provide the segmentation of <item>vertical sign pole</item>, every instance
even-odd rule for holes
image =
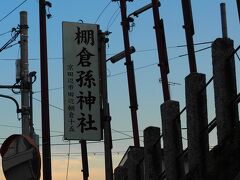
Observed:
[[[113,174],[112,155],[112,144],[111,125],[111,118],[109,110],[108,97],[107,86],[107,82],[106,63],[106,44],[105,44],[107,39],[105,39],[105,33],[103,33],[99,32],[99,37],[100,57],[100,70],[101,86],[101,90],[103,109],[103,117],[104,137],[105,158],[105,174],[106,180],[113,180]]]
[[[138,106],[137,101],[136,87],[134,73],[133,65],[133,61],[131,60],[130,47],[128,29],[129,31],[129,21],[126,15],[126,0],[120,0],[120,4],[122,20],[122,26],[124,42],[125,52],[126,63],[125,63],[127,70],[128,83],[129,91],[130,105],[132,122],[133,134],[134,142],[134,146],[136,147],[140,147],[139,136],[138,126],[137,113]]]
[[[89,174],[88,162],[88,158],[87,149],[86,140],[81,140],[79,141],[81,145],[82,161],[82,168],[83,176],[83,180],[88,180]]]
[[[22,134],[28,136],[30,135],[30,116],[29,112],[30,108],[30,93],[28,85],[29,84],[28,67],[28,28],[27,17],[27,13],[26,11],[22,11],[21,13],[20,11],[20,36],[21,54],[20,69],[21,73],[20,74],[22,82],[21,83],[21,103],[23,111],[22,114]]]
[[[47,54],[47,45],[46,24],[46,13],[45,4],[46,4],[45,0],[40,0],[39,3],[40,28],[40,57],[41,77],[41,98],[42,104],[41,102],[42,112],[42,143],[43,163],[43,180],[50,180],[52,179],[51,166],[51,156],[50,137],[50,133],[49,112],[49,107],[48,86],[48,75]]]

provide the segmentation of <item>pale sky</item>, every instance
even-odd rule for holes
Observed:
[[[109,57],[123,50],[123,42],[119,4],[108,0],[51,0],[52,6],[47,12],[52,13],[52,18],[47,19],[49,84],[49,93],[51,130],[52,176],[54,180],[65,180],[67,176],[68,153],[70,155],[68,173],[68,180],[82,180],[80,146],[77,141],[71,141],[70,152],[68,142],[63,140],[63,90],[62,43],[62,21],[77,22],[81,20],[85,23],[99,24],[102,31],[110,31],[109,40],[107,47],[107,56]],[[138,120],[141,139],[141,145],[143,145],[142,137],[144,129],[149,126],[156,126],[161,128],[160,106],[163,102],[162,88],[159,82],[160,74],[157,55],[155,34],[153,22],[152,9],[135,18],[130,34],[130,44],[136,48],[136,52],[131,56],[134,62],[136,83],[139,109],[138,114]],[[170,69],[169,81],[173,83],[170,87],[171,99],[179,101],[181,110],[185,105],[184,79],[189,73],[189,69],[187,56],[180,56],[187,53],[186,47],[175,47],[186,44],[185,33],[182,27],[183,23],[181,0],[173,0],[169,1],[163,0],[159,9],[164,22]],[[2,0],[0,15],[0,46],[4,45],[11,37],[11,33],[3,34],[19,24],[19,11],[28,11],[29,37],[29,71],[37,71],[37,80],[34,84],[34,98],[33,102],[34,114],[34,126],[40,137],[40,152],[41,150],[41,131],[40,86],[39,36],[39,25],[38,0],[28,0],[3,20],[2,18],[24,1],[20,0]],[[115,64],[107,63],[109,101],[110,105],[110,113],[112,117],[112,126],[113,144],[113,164],[115,168],[128,147],[133,144],[133,139],[125,139],[132,135],[126,71],[124,60]],[[195,30],[194,43],[210,42],[221,36],[220,3],[226,2],[229,37],[235,40],[235,47],[239,46],[240,40],[239,36],[240,28],[236,5],[236,1],[230,0],[226,1],[214,0],[192,0],[193,17]],[[15,106],[10,100],[0,98],[0,107],[1,117],[0,124],[0,144],[8,135],[21,133],[21,123],[17,118]],[[10,48],[0,52],[0,85],[13,85],[15,81],[15,60],[20,57],[18,44]],[[94,143],[87,144],[89,155],[89,162],[90,180],[104,180],[104,150],[102,142]],[[212,75],[211,48],[196,53],[198,72],[206,74],[206,80],[210,79]],[[215,116],[212,84],[208,88],[208,112],[210,122]],[[128,14],[151,2],[150,0],[137,0],[128,3]],[[13,94],[11,90],[1,89],[1,94],[10,95],[20,101],[20,95]],[[237,82],[240,83],[239,68],[240,62],[236,57]],[[210,136],[210,145],[213,146],[216,142],[216,137],[213,132]],[[196,50],[211,46],[211,44],[194,46]],[[182,127],[186,127],[185,113],[181,117]],[[0,180],[5,178],[0,170]],[[182,130],[183,135],[186,139],[186,130]],[[186,140],[182,139],[185,147],[186,147]]]

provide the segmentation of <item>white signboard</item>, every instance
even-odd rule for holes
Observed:
[[[64,138],[70,140],[102,140],[102,134],[100,112],[100,100],[99,77],[98,42],[98,33],[99,27],[95,24],[88,24],[67,22],[63,22],[63,69],[64,91]]]

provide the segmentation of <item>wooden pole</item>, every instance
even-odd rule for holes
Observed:
[[[170,95],[168,83],[168,79],[167,75],[169,72],[168,60],[167,53],[165,38],[164,27],[163,20],[161,19],[160,21],[160,15],[158,7],[159,1],[157,0],[152,0],[153,16],[154,18],[156,37],[158,52],[159,60],[159,64],[161,76],[162,87],[163,91],[164,101],[170,100]]]
[[[41,77],[41,99],[42,119],[42,142],[43,172],[43,180],[51,180],[52,178],[51,165],[51,156],[50,129],[50,125],[49,120],[50,122],[49,113],[49,106],[48,85],[48,74],[47,53],[47,45],[46,24],[46,10],[45,6],[46,4],[45,0],[40,0],[39,3],[40,28],[40,57]]]
[[[127,70],[128,83],[129,91],[130,104],[132,123],[133,132],[134,142],[134,146],[136,147],[140,147],[139,136],[138,126],[137,113],[138,106],[137,101],[136,87],[135,80],[134,70],[133,66],[133,62],[131,59],[130,49],[129,34],[128,32],[129,28],[129,21],[126,14],[126,0],[120,0],[120,4],[122,20],[122,26],[124,42],[125,52],[126,63],[125,63]]]
[[[88,159],[87,149],[86,140],[80,140],[81,147],[82,159],[82,168],[83,176],[83,180],[88,180],[89,174]]]
[[[103,105],[102,110],[103,108],[103,116],[102,116],[104,132],[104,140],[105,158],[105,179],[108,180],[113,180],[113,174],[112,155],[112,144],[111,125],[111,118],[110,113],[108,100],[107,83],[106,63],[106,42],[105,33],[100,33],[102,32],[99,33],[100,39],[99,37],[100,51],[100,69],[101,85],[102,105]]]
[[[228,38],[227,24],[226,11],[226,7],[225,3],[221,3],[220,5],[221,17],[222,33],[222,37],[224,38]]]
[[[190,72],[197,72],[196,60],[195,55],[193,39],[194,32],[194,28],[192,15],[191,0],[182,0],[182,5],[184,21],[184,26],[187,44],[188,55],[189,61]]]

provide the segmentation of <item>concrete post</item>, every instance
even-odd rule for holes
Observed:
[[[125,167],[119,166],[115,168],[114,173],[114,180],[127,180],[128,179],[127,176],[127,168]]]
[[[207,158],[209,150],[208,136],[208,132],[206,128],[208,126],[207,109],[207,104],[206,91],[204,87],[206,83],[206,78],[204,74],[196,73],[192,73],[185,78],[186,87],[186,109],[187,113],[188,145],[188,152],[189,172],[193,175],[192,180],[200,180],[205,179],[206,173],[207,162]]]
[[[160,128],[156,127],[149,127],[144,130],[144,175],[145,179],[143,180],[159,180],[162,170],[162,159],[161,146]]]
[[[183,177],[184,177],[184,168],[183,163],[184,163],[182,158],[179,158],[179,154],[181,154],[183,150],[182,143],[181,127],[179,113],[179,103],[171,100],[172,101],[168,101],[164,102],[161,106],[162,126],[163,135],[164,153],[164,161],[167,180],[178,180]]]
[[[131,180],[142,180],[144,179],[143,168],[144,151],[143,148],[140,148],[132,147],[128,153],[128,179]]]
[[[238,110],[238,106],[232,103],[233,99],[237,96],[236,77],[235,66],[234,56],[229,59],[230,54],[234,51],[233,44],[233,40],[229,39],[223,39],[219,38],[214,41],[212,45],[213,71],[214,82],[215,104],[216,116],[217,122],[217,126],[218,144],[222,143],[227,136],[231,135],[232,132],[237,123],[236,123],[239,119]]]
[[[22,115],[22,134],[28,136],[30,135],[30,111],[29,113],[30,107],[30,90],[28,86],[29,84],[29,78],[28,73],[29,75],[28,52],[28,25],[27,12],[25,11],[21,11],[20,14],[20,38],[21,56],[20,67],[21,75],[20,73],[21,79],[21,105],[23,110]]]

